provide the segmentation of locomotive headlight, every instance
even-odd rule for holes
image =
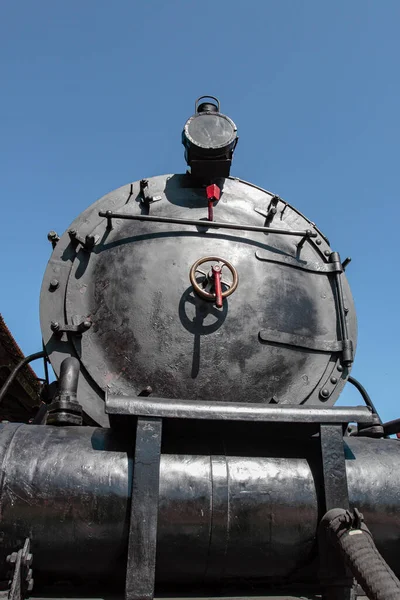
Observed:
[[[230,118],[220,112],[220,105],[219,100],[211,96],[201,96],[195,103],[195,114],[189,118],[184,127],[182,135],[182,142],[185,147],[185,158],[193,176],[208,181],[216,178],[229,176],[230,168],[234,150],[238,140],[236,125]],[[203,98],[209,98],[215,100],[216,104],[209,102],[198,103]]]

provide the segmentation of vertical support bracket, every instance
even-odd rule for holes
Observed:
[[[125,600],[153,600],[154,596],[157,531],[159,492],[159,483],[162,429],[162,418],[138,417],[136,428],[136,438],[133,461],[133,472],[131,498],[131,506],[125,593]]]
[[[325,496],[325,506],[326,512],[334,508],[338,508],[349,509],[347,479],[345,461],[343,433],[343,428],[341,424],[320,424],[320,437],[323,473]]]
[[[323,479],[325,498],[325,512],[335,508],[349,509],[349,504],[343,433],[343,426],[339,424],[322,424],[320,426],[320,437]],[[323,600],[355,600],[356,596],[353,579],[349,570],[332,549],[323,531],[319,531],[320,577],[324,589]]]

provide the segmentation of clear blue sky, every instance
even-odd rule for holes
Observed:
[[[45,235],[52,228],[62,233],[77,214],[108,191],[139,178],[185,170],[180,134],[184,122],[193,112],[193,99],[206,92],[220,97],[223,111],[237,122],[240,140],[231,173],[275,192],[306,214],[330,238],[333,248],[353,260],[347,271],[358,311],[359,343],[353,374],[368,388],[384,419],[400,416],[399,380],[400,365],[399,270],[399,112],[400,2],[396,0],[274,0],[135,1],[71,0],[67,2],[17,0],[0,3],[1,128],[0,133],[1,233],[0,310],[25,353],[35,352],[42,346],[38,315],[40,282],[51,250]],[[345,390],[344,402],[359,403],[357,393]]]

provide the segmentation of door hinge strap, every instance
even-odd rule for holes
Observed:
[[[343,352],[343,341],[333,340],[322,340],[317,338],[269,329],[269,328],[260,330],[259,335],[261,341],[303,348],[316,351],[332,353],[333,352]]]
[[[282,254],[271,253],[263,254],[258,249],[255,253],[256,258],[261,261],[269,262],[291,267],[313,273],[320,274],[340,273],[344,271],[341,264],[336,262],[328,263],[322,263],[297,259],[293,257]]]

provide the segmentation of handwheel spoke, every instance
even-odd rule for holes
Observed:
[[[232,286],[232,282],[228,282],[224,280],[221,280],[221,284],[225,285],[229,290]]]
[[[197,268],[196,271],[196,273],[199,273],[206,277],[207,275],[207,273],[201,269],[199,268]]]
[[[213,307],[207,311],[211,314],[216,317],[220,317],[221,313],[221,310],[217,308]]]

